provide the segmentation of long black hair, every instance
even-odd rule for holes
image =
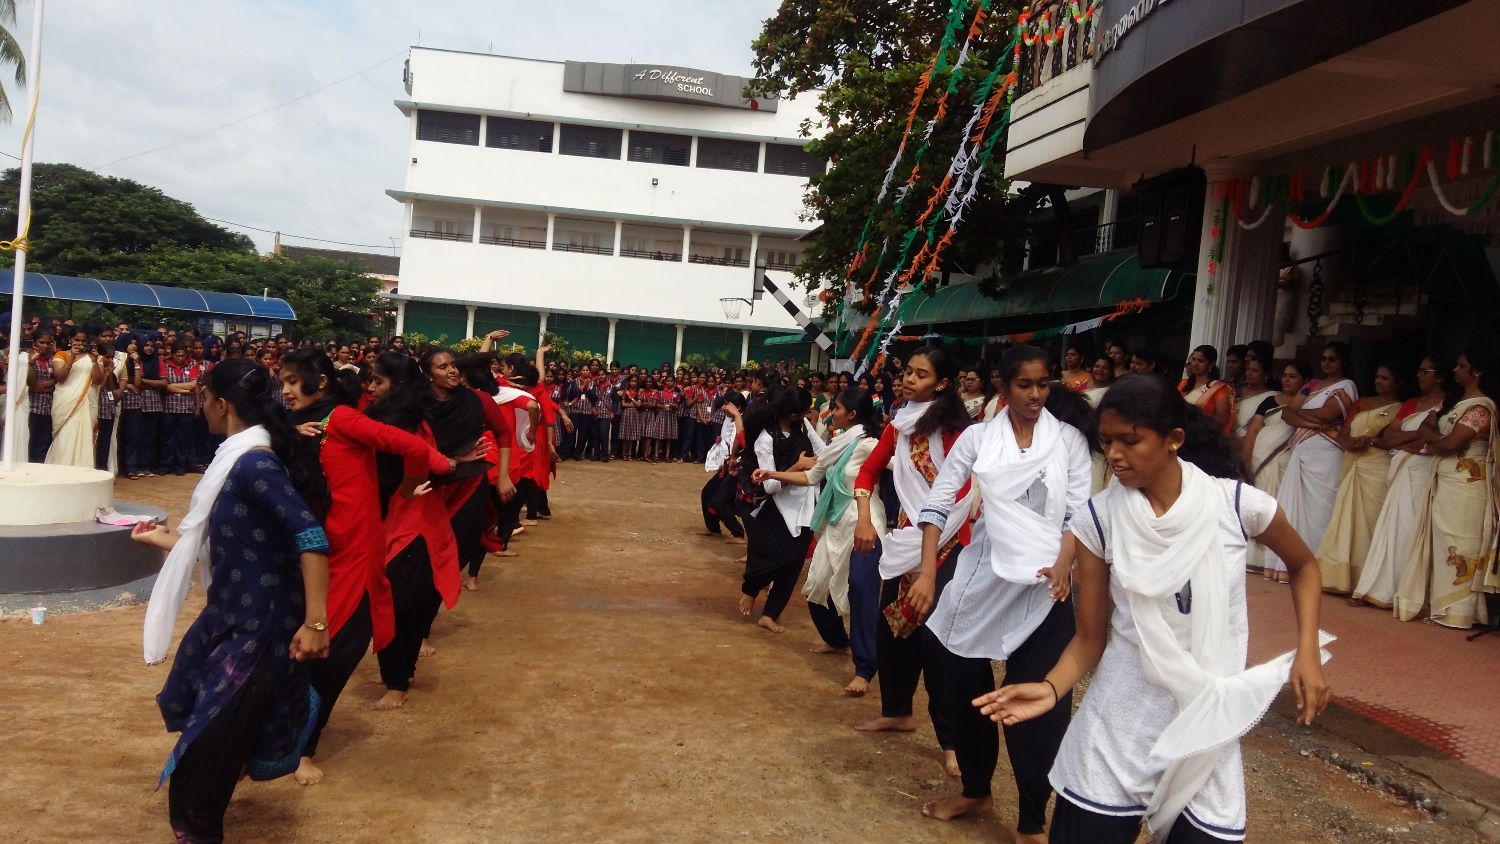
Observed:
[[[418,431],[424,419],[425,406],[430,396],[427,380],[417,363],[407,354],[387,351],[381,354],[374,360],[373,369],[385,378],[390,384],[388,392],[369,406],[366,412],[370,418],[409,432]]]
[[[461,355],[454,362],[467,385],[488,395],[493,395],[499,391],[499,385],[495,379],[491,368],[496,359],[494,353],[482,352]]]
[[[290,352],[281,358],[280,369],[294,371],[300,380],[300,390],[305,396],[316,392],[320,378],[327,378],[326,394],[339,404],[350,406],[356,405],[363,390],[363,386],[358,375],[352,371],[337,369],[320,347],[309,347]]]
[[[205,382],[206,389],[215,397],[228,401],[238,418],[248,426],[260,425],[265,428],[270,436],[272,451],[285,463],[296,490],[305,497],[316,486],[295,458],[302,437],[291,427],[285,410],[269,395],[270,371],[254,361],[243,358],[234,358],[219,363],[208,372]]]
[[[1211,345],[1204,344],[1194,348],[1193,353],[1201,353],[1210,365],[1208,376],[1209,381],[1221,380],[1221,372],[1217,363],[1218,359],[1218,351]],[[1185,396],[1194,386],[1195,378],[1187,377],[1183,379],[1180,392]]]
[[[878,439],[883,432],[884,425],[882,414],[876,411],[872,394],[858,387],[840,391],[833,400],[854,414],[853,423],[862,426],[865,435]]]
[[[937,379],[949,381],[949,387],[937,391],[931,404],[916,424],[913,431],[915,435],[927,436],[940,431],[962,432],[971,422],[957,386],[959,367],[956,357],[941,346],[929,345],[912,352],[907,359],[908,366],[915,357],[924,356],[932,367]]]
[[[1135,426],[1151,430],[1166,438],[1174,429],[1184,430],[1185,440],[1178,455],[1213,477],[1249,481],[1249,476],[1242,451],[1234,446],[1222,428],[1206,414],[1184,401],[1174,387],[1161,378],[1132,374],[1123,377],[1106,392],[1098,406],[1098,414],[1114,413]]]

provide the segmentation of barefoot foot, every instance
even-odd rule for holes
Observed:
[[[741,565],[745,564],[747,561],[747,556],[743,556],[736,559],[734,563]]]
[[[516,557],[520,554],[516,551],[508,548],[506,549],[492,554],[492,556],[503,558]]]
[[[322,769],[315,765],[310,757],[302,756],[298,766],[294,773],[294,777],[300,786],[308,786],[320,783],[324,776]]]
[[[377,701],[372,705],[372,709],[378,711],[387,711],[401,708],[407,698],[407,692],[399,690],[387,690],[384,696]]]
[[[961,772],[956,755],[955,750],[944,750],[944,759],[945,771],[950,778],[957,779],[961,777]]]
[[[759,618],[757,625],[773,633],[784,633],[786,628],[778,624],[776,620],[764,615]]]
[[[418,658],[425,658],[434,655],[436,651],[435,647],[431,646],[427,639],[423,639],[418,652]]]
[[[1346,600],[1346,605],[1353,607],[1362,607],[1367,605],[1363,598],[1355,597],[1351,597]]]
[[[463,581],[464,588],[469,591],[478,591],[478,584],[477,577],[465,575]]]
[[[743,537],[734,537],[725,538],[724,543],[728,545],[740,545],[742,546],[747,544],[747,540]]]
[[[842,654],[847,655],[849,651],[848,647],[842,648],[836,648],[825,643],[820,643],[808,649],[810,653],[819,654]]]
[[[864,723],[855,727],[856,731],[873,732],[887,731],[904,732],[911,732],[915,730],[915,725],[913,715],[897,717],[881,717]]]
[[[993,799],[989,797],[975,799],[958,796],[926,803],[922,809],[922,816],[940,820],[950,820],[982,812],[993,811]]]
[[[868,687],[868,682],[864,677],[855,676],[844,688],[844,692],[851,697],[860,697],[866,694]]]
[[[524,527],[535,526],[539,524],[538,520],[530,519],[523,519],[521,522],[521,526]]]
[[[752,596],[742,594],[739,599],[738,604],[739,612],[743,615],[748,617],[753,610],[755,598]]]
[[[1049,839],[1047,833],[1022,833],[1015,830],[1014,835],[1015,844],[1049,844]]]

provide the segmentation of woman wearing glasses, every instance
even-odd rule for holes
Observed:
[[[1296,429],[1291,439],[1291,456],[1277,497],[1291,525],[1310,549],[1319,546],[1330,522],[1341,478],[1343,450],[1337,439],[1345,418],[1359,397],[1356,385],[1346,374],[1350,350],[1346,343],[1334,341],[1325,345],[1320,360],[1323,378],[1312,382],[1283,407],[1282,417],[1286,424]],[[1285,562],[1269,548],[1264,559],[1266,578],[1285,583],[1290,582]]]

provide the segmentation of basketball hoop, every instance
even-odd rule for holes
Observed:
[[[736,320],[740,318],[743,304],[750,304],[752,314],[754,305],[746,300],[738,297],[728,297],[719,299],[721,304],[724,314],[727,319]]]

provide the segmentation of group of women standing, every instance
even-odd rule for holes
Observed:
[[[489,542],[511,534],[537,463],[551,446],[531,439],[540,411],[534,365],[481,354],[458,359],[445,349],[427,349],[418,361],[404,352],[386,351],[373,362],[368,385],[315,346],[283,354],[276,373],[252,359],[231,357],[206,372],[199,400],[210,432],[224,438],[193,494],[188,514],[174,532],[146,523],[134,529],[134,539],[169,551],[147,611],[144,645],[148,664],[166,659],[174,621],[195,575],[207,593],[207,604],[183,638],[158,702],[169,730],[182,733],[161,778],[170,781],[170,821],[180,840],[222,840],[224,810],[242,773],[263,780],[291,773],[305,786],[323,779],[315,760],[320,737],[345,686],[372,645],[387,692],[373,707],[393,710],[404,703],[440,605],[455,606],[463,577],[473,589]]]
[[[1005,353],[996,372],[997,396],[979,403],[949,352],[930,346],[911,354],[885,428],[867,392],[839,391],[826,412],[830,444],[818,443],[812,397],[795,387],[755,397],[745,412],[738,470],[728,470],[750,539],[740,609],[749,615],[761,590],[770,589],[759,623],[773,631],[816,531],[817,545],[804,593],[826,652],[852,651],[857,675],[847,691],[862,695],[873,673],[881,677],[881,716],[855,728],[867,731],[911,731],[916,684],[925,681],[931,718],[949,775],[962,779],[962,794],[925,804],[923,815],[943,820],[989,809],[1001,725],[1017,786],[1016,840],[1046,841],[1046,802],[1057,792],[1051,842],[1133,842],[1142,819],[1158,837],[1174,842],[1238,840],[1245,834],[1245,800],[1238,741],[1290,677],[1307,722],[1328,702],[1317,619],[1320,584],[1316,562],[1272,497],[1250,485],[1243,459],[1227,434],[1160,378],[1131,375],[1118,380],[1108,363],[1091,397],[1055,385],[1045,351],[1018,345]],[[1247,616],[1242,576],[1251,544],[1258,539],[1285,561],[1294,585],[1300,640],[1297,651],[1246,671]],[[1096,673],[1077,717],[1071,715],[1072,687],[1091,669]],[[1114,482],[1096,495],[1094,455],[1100,451]],[[1007,664],[998,690],[991,665],[997,659]],[[1075,616],[1070,586],[1076,578],[1081,599]]]

